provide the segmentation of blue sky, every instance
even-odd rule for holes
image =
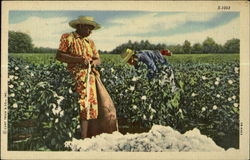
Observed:
[[[198,42],[202,43],[207,37],[212,37],[218,43],[223,44],[228,40],[232,38],[239,38],[240,34],[240,30],[239,26],[240,20],[240,16],[239,12],[169,12],[129,11],[80,11],[9,11],[9,30],[19,31],[27,33],[32,37],[34,45],[40,47],[48,47],[57,48],[61,34],[74,31],[75,30],[68,25],[69,20],[70,21],[77,18],[81,15],[90,16],[94,17],[95,19],[102,27],[101,29],[93,32],[90,38],[94,40],[98,49],[110,51],[118,45],[126,42],[129,40],[135,41],[148,40],[152,43],[164,43],[168,45],[175,44],[182,44],[185,40],[189,40],[193,44]]]

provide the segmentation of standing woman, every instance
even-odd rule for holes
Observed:
[[[113,102],[104,86],[101,82],[99,72],[94,68],[101,63],[99,54],[96,49],[94,42],[87,37],[91,34],[92,30],[96,30],[100,28],[100,25],[94,21],[93,17],[81,16],[78,19],[70,21],[69,24],[71,27],[76,29],[74,32],[62,34],[59,47],[56,57],[57,60],[67,63],[67,69],[72,72],[76,81],[75,90],[80,96],[79,100],[80,114],[81,138],[91,137],[103,133],[111,133],[114,131],[118,130],[118,126],[116,118],[116,111]]]

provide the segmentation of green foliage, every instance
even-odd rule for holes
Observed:
[[[122,44],[118,46],[110,52],[108,53],[113,54],[122,53],[124,50],[128,48],[134,50],[159,50],[166,49],[166,45],[164,44],[160,44],[154,45],[156,44],[151,44],[148,40],[144,41],[145,40],[140,41],[140,43],[136,41],[133,44],[130,39],[127,43]]]
[[[26,33],[11,31],[9,31],[8,48],[8,52],[11,53],[28,53],[32,52],[32,50],[33,46],[31,37],[27,34]]]
[[[196,43],[192,46],[191,53],[196,53],[197,54],[198,53],[202,53],[202,45],[200,43]]]
[[[79,108],[77,103],[78,95],[73,92],[74,82],[71,78],[71,74],[65,69],[65,66],[54,62],[50,65],[45,66],[43,65],[35,66],[10,57],[9,62],[9,109],[8,116],[9,132],[8,136],[9,142],[8,150],[14,150],[18,149],[18,146],[32,146],[20,149],[25,150],[37,150],[41,147],[49,148],[51,150],[64,150],[63,144],[66,140],[70,140],[77,129],[78,123]],[[30,135],[31,133],[32,136],[18,142],[15,139],[20,139],[20,135]],[[33,122],[30,126],[23,125],[26,121]]]
[[[107,88],[111,96],[115,103],[117,110],[118,117],[128,119],[128,122],[137,122],[142,127],[151,127],[155,123],[163,125],[169,125],[175,127],[177,122],[180,117],[176,113],[178,110],[178,104],[180,93],[171,93],[171,85],[161,85],[162,83],[161,78],[165,75],[160,72],[155,76],[155,79],[149,80],[146,78],[147,72],[147,68],[144,64],[140,64],[140,70],[136,70],[132,67],[120,65],[115,65],[112,63],[103,63],[100,69],[102,80],[104,84]]]
[[[169,85],[163,86],[159,84],[162,76],[161,72],[155,77],[159,78],[148,81],[145,76],[147,71],[143,66],[139,72],[129,66],[115,65],[111,63],[104,63],[100,69],[103,81],[115,103],[118,113],[118,117],[126,118],[128,122],[133,122],[136,124],[140,124],[141,127],[150,127],[154,124],[166,125],[176,129],[183,133],[188,130],[195,128],[200,129],[202,133],[211,137],[220,145],[224,147],[238,147],[239,115],[239,61],[231,62],[221,62],[221,64],[214,63],[214,64],[175,63],[173,67],[175,71],[176,81],[180,89],[173,94]],[[234,144],[223,144],[222,141],[225,137],[229,137],[229,139],[234,140]],[[145,101],[141,98],[145,96]]]
[[[115,104],[119,120],[124,119],[129,123],[137,124],[142,128],[149,128],[154,124],[168,125],[182,132],[195,128],[200,129],[202,133],[212,137],[220,146],[220,140],[226,137],[238,140],[239,122],[239,55],[225,55],[222,60],[220,55],[194,55],[181,55],[168,57],[174,70],[176,83],[179,87],[178,92],[171,92],[171,86],[161,84],[161,77],[166,73],[158,72],[155,79],[149,81],[146,77],[147,71],[145,65],[140,64],[140,70],[136,70],[132,67],[128,65],[120,63],[120,58],[117,54],[110,59],[110,55],[102,55],[103,61],[102,65],[98,67],[103,82],[110,94]],[[74,93],[74,82],[70,74],[63,65],[57,62],[53,61],[47,65],[35,65],[10,57],[9,60],[9,106],[9,150],[66,150],[63,146],[64,141],[69,140],[73,137],[77,137],[79,109],[77,102],[78,95]],[[18,125],[30,120],[34,121],[31,128],[18,128]],[[15,136],[25,134],[31,134],[31,136],[18,142]],[[229,144],[229,147],[237,147],[237,144]],[[213,62],[209,64],[204,61]]]
[[[224,45],[225,52],[230,53],[239,53],[240,49],[240,40],[238,39],[233,38],[233,39],[227,41]]]
[[[24,60],[30,63],[40,65],[40,64],[47,65],[54,61],[55,59],[55,54],[47,53],[26,53],[22,54],[11,54],[8,56],[12,57],[19,58]]]
[[[116,54],[120,53],[126,49],[127,48],[129,48],[133,50],[157,50],[168,49],[174,54],[186,54],[193,53],[198,54],[205,53],[203,54],[214,53],[239,53],[240,44],[240,40],[238,39],[233,38],[233,39],[227,41],[224,45],[218,44],[217,44],[213,38],[209,37],[202,42],[202,44],[196,42],[193,46],[188,40],[185,40],[183,44],[168,45],[163,43],[153,44],[152,44],[147,40],[143,40],[139,42],[136,41],[132,43],[131,39],[126,43],[124,43],[116,47],[116,48],[109,52],[105,51],[100,51],[100,53],[111,54]]]
[[[34,45],[32,43],[32,39],[29,34],[23,33],[21,32],[9,31],[8,48],[8,52],[11,53],[56,53],[57,49],[55,49],[47,47],[34,47]]]
[[[218,46],[214,40],[212,39],[214,38],[208,37],[207,38],[203,43],[203,53],[217,53],[218,47]]]
[[[188,63],[214,63],[218,64],[222,63],[227,62],[239,61],[239,54],[180,54],[176,54],[176,55],[165,57],[171,64]],[[10,54],[10,57],[15,57],[23,59],[29,62],[29,63],[38,64],[42,64],[47,65],[54,61],[55,59],[55,54],[49,54],[51,53],[43,54],[34,54],[30,53],[28,54]],[[122,63],[122,60],[119,54],[101,54],[101,61],[105,63],[108,62],[118,63]]]
[[[55,49],[47,47],[46,48],[44,47],[34,47],[32,52],[35,53],[54,53],[54,55],[57,51],[57,49]]]
[[[238,135],[239,119],[239,65],[238,61],[233,63],[225,63],[220,65],[210,64],[195,64],[197,65],[191,64],[175,66],[176,70],[176,79],[180,79],[183,84],[183,89],[185,94],[182,94],[180,103],[185,119],[182,123],[181,128],[184,129],[187,127],[190,128],[196,127],[200,129],[202,133],[214,138],[222,137],[226,135]],[[180,74],[184,72],[187,74]]]
[[[239,54],[184,54],[178,55],[178,54],[170,57],[166,57],[169,62],[174,65],[177,64],[184,64],[188,63],[193,64],[215,64],[220,65],[224,63],[228,63],[239,62]]]
[[[190,54],[191,52],[191,48],[192,50],[191,45],[191,43],[187,40],[185,40],[183,46],[183,50],[185,54]]]

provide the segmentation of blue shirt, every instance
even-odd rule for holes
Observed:
[[[147,65],[147,66],[149,70],[148,74],[148,78],[152,79],[151,78],[155,75],[153,74],[158,71],[157,65],[156,64],[158,63],[162,65],[168,65],[168,63],[166,59],[164,58],[160,52],[161,51],[144,50],[140,50],[142,51],[136,51],[135,55],[138,59],[138,61],[142,62]],[[135,66],[136,68],[138,67],[136,66]]]

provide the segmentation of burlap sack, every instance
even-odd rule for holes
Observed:
[[[100,77],[96,75],[97,98],[98,102],[98,119],[89,120],[88,131],[88,137],[90,137],[103,133],[111,133],[115,131],[118,131],[118,123],[116,114],[116,110],[112,100],[106,89],[101,81]]]

